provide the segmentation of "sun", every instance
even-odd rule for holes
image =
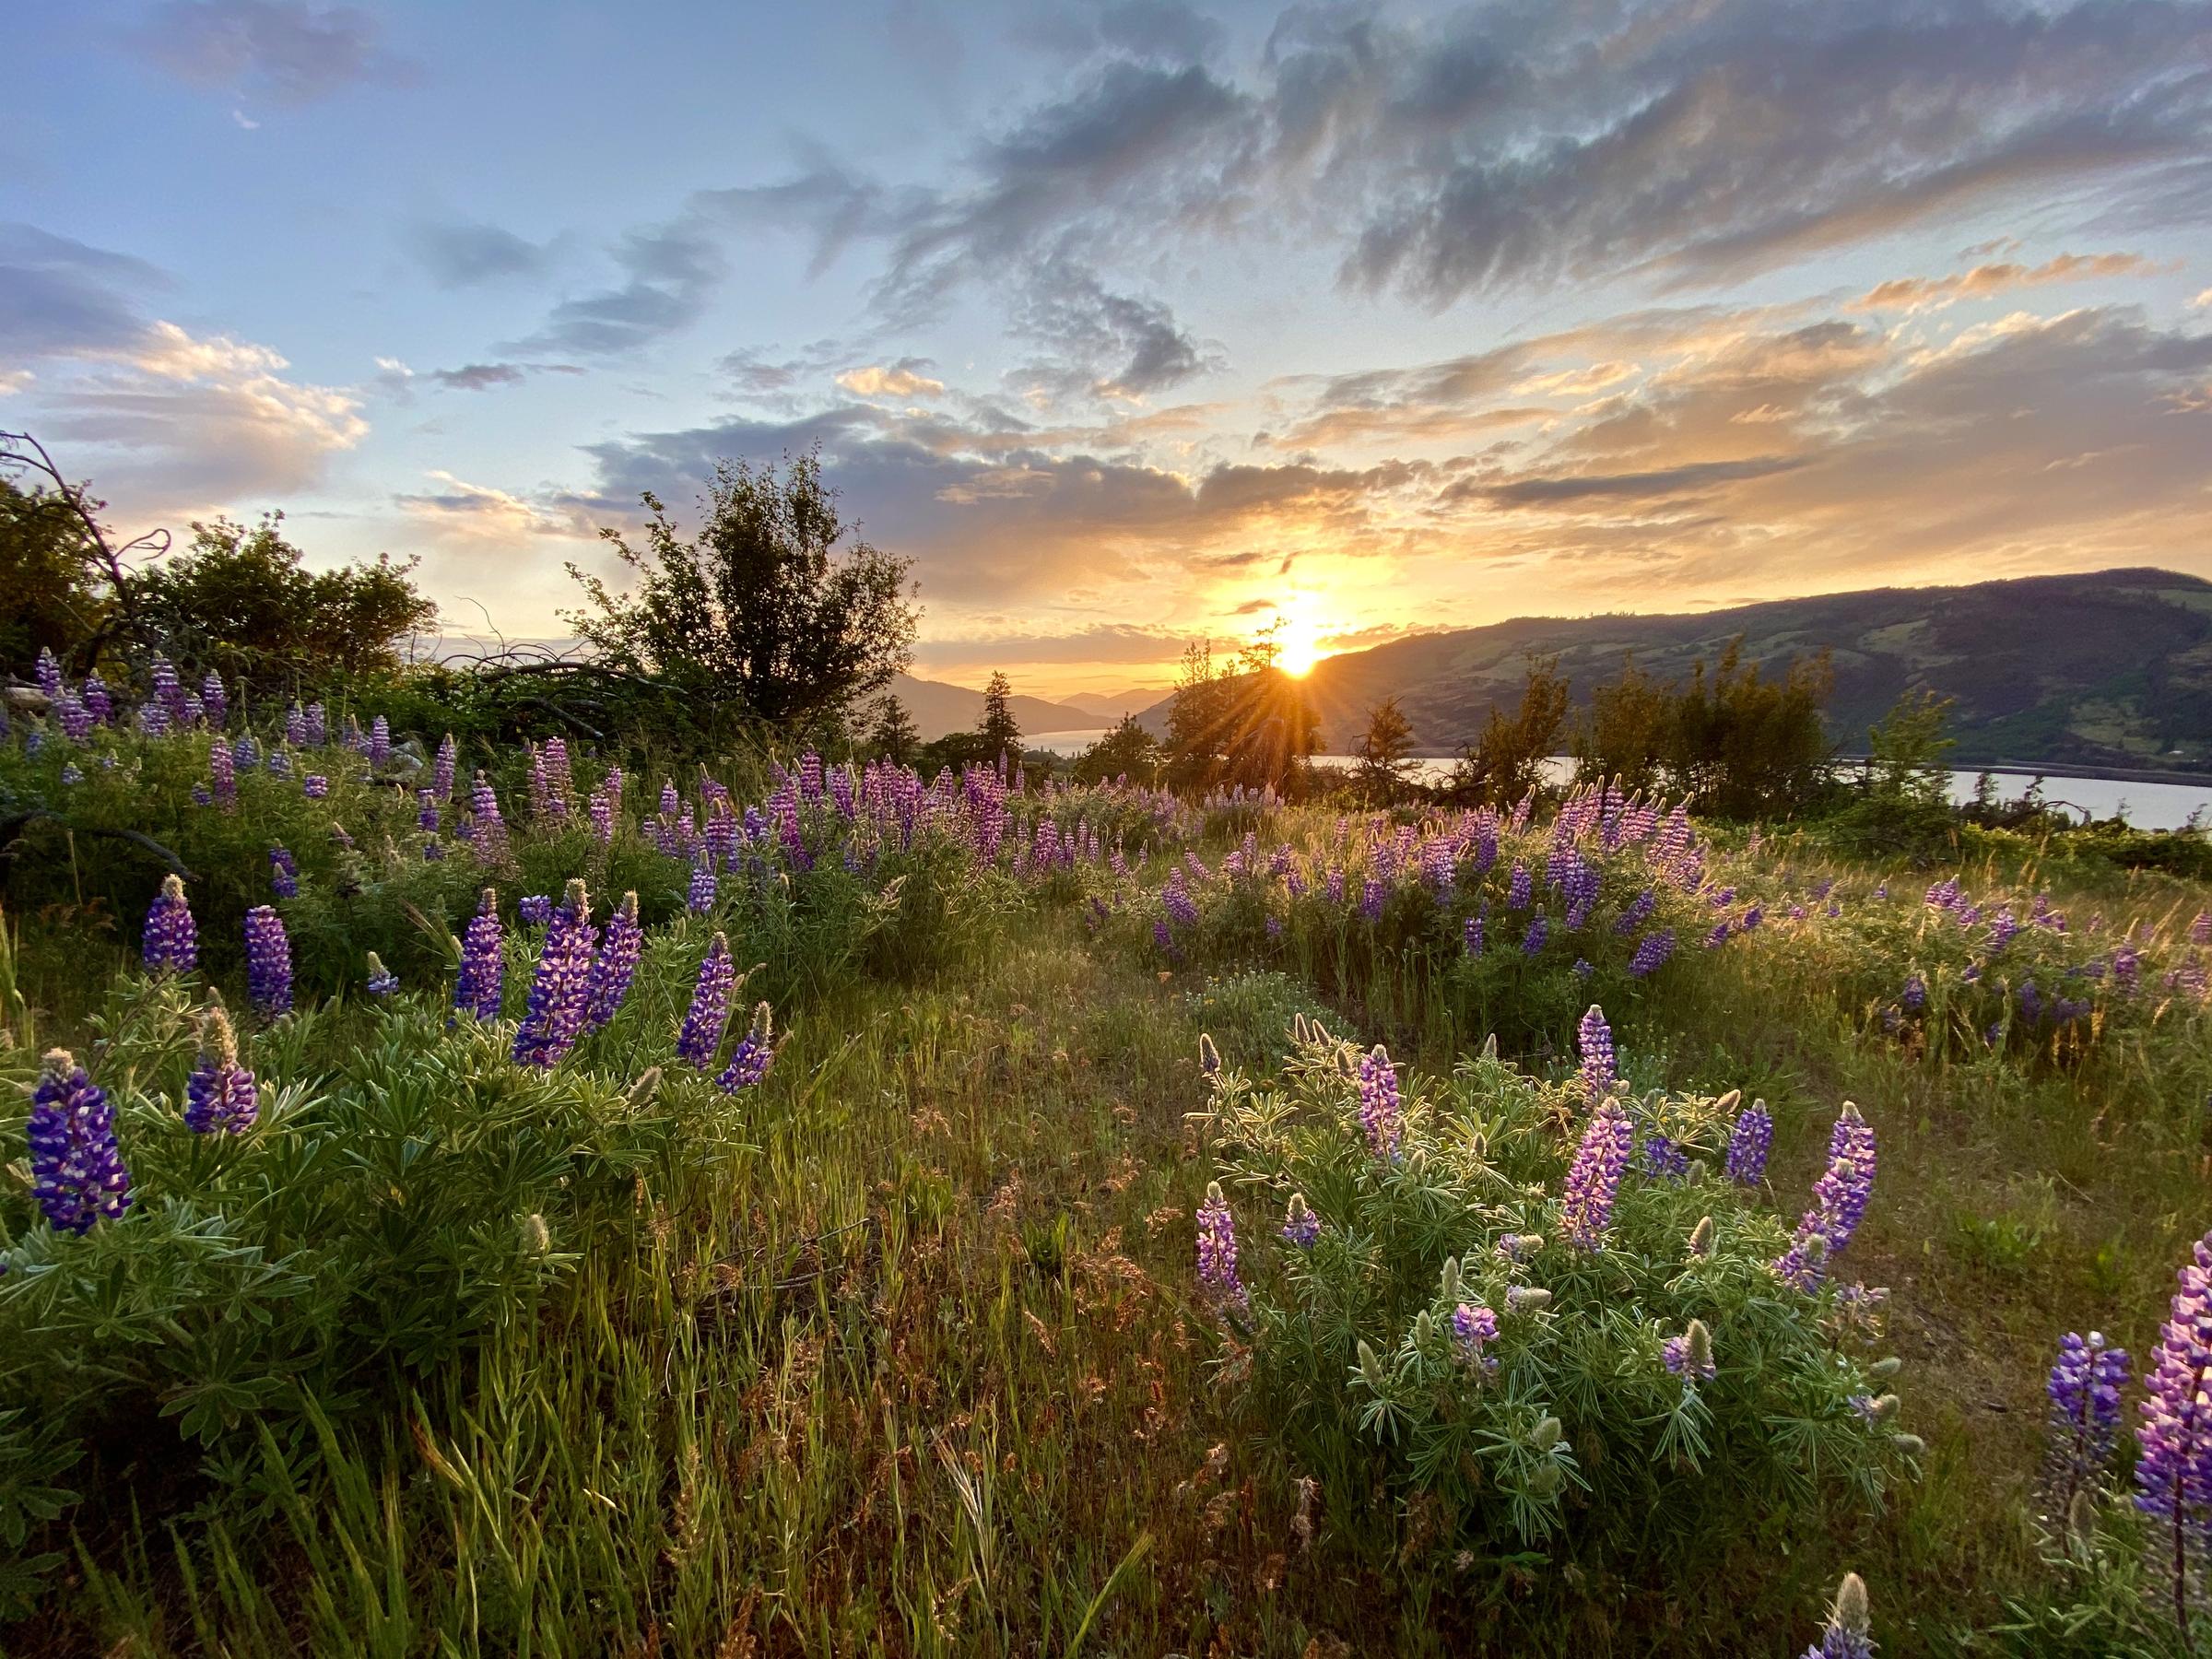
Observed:
[[[1278,667],[1293,677],[1304,677],[1325,653],[1322,651],[1320,627],[1304,594],[1295,596],[1279,613],[1275,631]]]

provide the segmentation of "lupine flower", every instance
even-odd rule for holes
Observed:
[[[1359,1115],[1372,1154],[1379,1159],[1395,1160],[1402,1130],[1400,1093],[1396,1073],[1382,1044],[1378,1044],[1359,1062],[1358,1075],[1359,1100]]]
[[[1529,871],[1524,864],[1516,862],[1511,873],[1507,900],[1508,908],[1517,910],[1525,908],[1529,904],[1532,895],[1532,882]]]
[[[330,786],[327,776],[312,773],[303,778],[303,793],[308,799],[321,800],[327,797]]]
[[[1498,1335],[1499,1323],[1495,1312],[1487,1306],[1462,1301],[1454,1309],[1449,1322],[1453,1342],[1465,1360],[1488,1372],[1495,1372],[1498,1363],[1495,1358],[1484,1355],[1485,1346]]]
[[[1606,1098],[1596,1108],[1568,1174],[1562,1204],[1562,1231],[1577,1248],[1593,1251],[1602,1248],[1603,1237],[1633,1146],[1634,1127],[1617,1100]]]
[[[1618,1087],[1615,1049],[1610,1030],[1599,1005],[1592,1004],[1582,1018],[1578,1027],[1578,1046],[1581,1058],[1580,1077],[1585,1100],[1594,1104]]]
[[[459,971],[455,990],[455,1007],[487,1022],[500,1018],[503,983],[502,928],[497,913],[496,890],[488,887],[482,890],[478,912],[471,918],[465,930]]]
[[[471,794],[475,846],[479,855],[488,863],[505,864],[508,853],[508,836],[496,794],[484,771],[478,770],[475,775]]]
[[[272,869],[271,882],[273,890],[278,898],[290,899],[297,896],[299,888],[297,862],[293,855],[281,845],[271,849],[268,855]]]
[[[431,791],[437,800],[445,801],[453,799],[457,765],[457,746],[453,735],[449,732],[443,736],[434,758]]]
[[[1196,1215],[1196,1248],[1198,1277],[1201,1288],[1221,1303],[1241,1307],[1249,1299],[1238,1275],[1237,1248],[1233,1218],[1218,1182],[1210,1182]]]
[[[168,731],[171,719],[165,707],[157,701],[149,700],[139,706],[136,717],[138,727],[142,734],[150,737],[160,736]]]
[[[64,764],[60,775],[60,782],[65,785],[80,783],[84,781],[85,775],[82,770],[73,762]]]
[[[1218,1074],[1222,1066],[1221,1057],[1218,1047],[1209,1034],[1201,1032],[1199,1041],[1199,1064],[1202,1074],[1211,1077]]]
[[[1757,1186],[1762,1181],[1771,1142],[1772,1118],[1763,1100],[1756,1100],[1738,1114],[1732,1128],[1724,1168],[1729,1179],[1746,1186]]]
[[[1320,1218],[1307,1205],[1302,1193],[1294,1193],[1288,1201],[1281,1235],[1288,1243],[1302,1249],[1311,1248],[1318,1240],[1321,1230]]]
[[[1380,921],[1384,908],[1387,890],[1382,881],[1371,877],[1364,882],[1359,911],[1361,918],[1371,924]]]
[[[1690,1384],[1712,1379],[1716,1374],[1710,1333],[1701,1320],[1692,1319],[1684,1334],[1667,1338],[1663,1345],[1663,1362],[1669,1372]]]
[[[1908,1014],[1918,1014],[1924,1009],[1927,997],[1925,983],[1921,975],[1915,972],[1907,977],[1900,997],[1900,1006]]]
[[[1505,1260],[1517,1264],[1524,1261],[1543,1243],[1540,1235],[1512,1233],[1500,1235],[1496,1243],[1496,1251]]]
[[[1463,929],[1463,944],[1465,954],[1471,958],[1480,958],[1484,949],[1484,919],[1479,913],[1466,917]]]
[[[209,753],[210,772],[213,782],[213,797],[226,812],[234,810],[237,803],[237,791],[233,755],[228,744],[218,736],[211,742]]]
[[[54,717],[64,735],[73,743],[81,743],[88,738],[94,723],[92,713],[80,698],[71,691],[65,691],[54,700],[53,709]]]
[[[319,701],[309,703],[304,712],[303,723],[304,735],[303,741],[308,746],[322,747],[328,743],[328,727],[324,705]]]
[[[1676,945],[1676,935],[1672,928],[1659,930],[1644,936],[1639,943],[1627,970],[1631,978],[1642,978],[1654,971],[1671,957]]]
[[[1730,935],[1730,924],[1725,919],[1715,924],[1706,936],[1703,942],[1704,948],[1711,949],[1723,945]]]
[[[734,1048],[729,1062],[716,1078],[717,1087],[728,1094],[757,1084],[766,1077],[774,1057],[775,1045],[771,1038],[772,1015],[768,1002],[757,1003],[749,1028]]]
[[[294,747],[302,747],[306,745],[308,729],[305,713],[299,703],[294,702],[286,714],[284,729],[286,742]]]
[[[99,673],[94,672],[88,675],[82,686],[81,694],[82,702],[95,722],[103,726],[112,723],[114,712],[113,696]]]
[[[2150,1551],[2152,1559],[2172,1563],[2172,1594],[2177,1620],[2187,1629],[2186,1599],[2193,1567],[2201,1563],[2206,1546],[2206,1521],[2212,1518],[2212,1234],[2194,1245],[2192,1260],[2182,1267],[2147,1382],[2137,1436],[2141,1454],[2136,1468],[2137,1509],[2162,1521],[2168,1543]]]
[[[144,964],[149,972],[190,973],[196,966],[196,928],[186,900],[181,877],[173,874],[166,877],[145,921],[142,947]]]
[[[282,780],[288,780],[292,776],[293,763],[288,750],[283,747],[273,747],[267,757],[266,769],[270,776]]]
[[[44,1054],[41,1075],[34,1091],[27,1130],[34,1195],[50,1224],[58,1230],[82,1236],[100,1219],[118,1219],[130,1206],[130,1181],[114,1134],[112,1106],[67,1052],[57,1049]]]
[[[366,753],[372,769],[382,770],[389,762],[391,752],[391,735],[389,721],[385,715],[379,713],[372,720]]]
[[[689,1065],[702,1071],[711,1067],[722,1041],[729,1011],[729,1001],[735,977],[725,935],[716,932],[700,968],[691,1002],[677,1042],[677,1053]]]
[[[2053,1512],[2064,1515],[2075,1495],[2100,1479],[2110,1460],[2122,1414],[2121,1394],[2129,1378],[2129,1359],[2125,1350],[2108,1347],[2101,1333],[2092,1331],[2087,1336],[2070,1332],[2061,1338],[2059,1356],[2049,1375],[2046,1391],[2051,1404],[2045,1479]]]
[[[1808,1292],[1818,1286],[1829,1262],[1845,1248],[1862,1218],[1870,1195],[1877,1163],[1874,1131],[1851,1102],[1846,1102],[1832,1131],[1828,1169],[1814,1186],[1815,1206],[1804,1213],[1790,1250],[1772,1265],[1788,1284]]]
[[[212,789],[206,783],[197,783],[191,789],[190,797],[195,806],[205,807],[213,806],[216,798]],[[33,735],[38,736],[38,733],[34,732]]]
[[[34,676],[41,689],[50,700],[59,698],[63,688],[63,673],[51,646],[41,646],[34,666]]]
[[[687,908],[693,914],[704,914],[712,911],[716,902],[718,881],[716,874],[711,866],[703,864],[694,868],[690,876],[687,898]]]
[[[1877,1650],[1870,1634],[1870,1618],[1865,1582],[1855,1572],[1846,1573],[1839,1588],[1820,1642],[1807,1649],[1802,1659],[1871,1659]]]
[[[218,674],[211,670],[204,677],[200,695],[205,716],[209,725],[219,730],[227,724],[228,701],[227,690]]]
[[[589,921],[589,898],[582,878],[571,878],[561,903],[555,912],[542,945],[525,1011],[515,1039],[512,1056],[517,1062],[548,1069],[565,1056],[582,1034],[599,931]]]
[[[371,994],[381,999],[388,996],[398,989],[399,980],[388,969],[375,951],[369,951],[366,956],[366,971],[365,987]]]
[[[173,721],[183,717],[183,696],[181,683],[174,666],[164,655],[157,653],[150,666],[149,675],[154,699]]]
[[[610,918],[593,967],[584,1016],[584,1030],[596,1030],[609,1023],[629,992],[641,952],[641,931],[638,919],[638,899],[634,890],[626,893],[622,903]]]
[[[2212,944],[2212,912],[2200,911],[2192,921],[2188,932],[2188,936],[2192,944],[2199,946]]]
[[[258,1092],[253,1073],[241,1064],[235,1033],[228,1016],[219,1006],[209,1008],[201,1022],[201,1044],[197,1063],[187,1081],[184,1120],[194,1134],[241,1133],[253,1126],[258,1116]]]
[[[293,1004],[292,967],[289,943],[281,919],[272,908],[264,904],[248,911],[243,923],[250,999],[265,1018],[290,1013]]]
[[[1687,1176],[1689,1169],[1689,1156],[1672,1137],[1654,1130],[1646,1135],[1644,1142],[1644,1165],[1646,1173],[1654,1178],[1679,1179]]]
[[[518,919],[524,925],[541,926],[549,924],[553,917],[554,902],[549,895],[524,895],[517,903]]]
[[[604,787],[594,791],[588,798],[587,811],[594,839],[602,847],[611,844],[614,829],[614,802]]]
[[[1525,957],[1533,959],[1542,951],[1548,935],[1548,922],[1545,914],[1539,912],[1531,920],[1524,934],[1521,949]]]

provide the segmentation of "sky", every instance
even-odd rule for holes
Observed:
[[[769,464],[816,446],[860,537],[910,559],[924,613],[914,671],[974,685],[996,667],[1039,696],[1166,684],[1187,640],[1237,642],[1272,627],[1291,661],[1522,615],[1694,610],[1796,594],[2147,564],[2212,577],[2212,6],[2164,0],[1507,0],[1482,5],[1198,6],[1166,0],[821,0],[810,5],[482,0],[328,6],[295,0],[81,0],[10,18],[8,97],[0,106],[0,429],[34,432],[124,532],[278,508],[312,561],[412,557],[451,633],[560,636],[578,591],[566,567],[619,572],[601,527],[635,530],[648,489],[686,516],[720,458]]]

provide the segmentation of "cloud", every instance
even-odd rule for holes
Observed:
[[[835,384],[857,396],[908,399],[942,397],[947,388],[942,381],[924,375],[920,371],[932,366],[925,359],[905,359],[893,365],[868,365],[844,371],[834,377]]]
[[[1012,330],[1048,345],[1053,355],[1018,370],[1012,377],[1034,400],[1048,402],[1077,394],[1133,402],[1225,366],[1219,347],[1203,345],[1180,324],[1168,306],[1158,300],[1110,290],[1094,274],[1060,260],[1030,274],[1016,300]]]
[[[628,276],[620,285],[556,304],[537,332],[501,349],[557,352],[606,358],[632,353],[694,324],[703,313],[714,288],[726,271],[726,260],[714,237],[686,215],[654,229],[628,233],[610,250],[612,260]]]
[[[2157,274],[2160,267],[2138,254],[2117,253],[2093,255],[2061,254],[2032,268],[2013,262],[1983,264],[1964,272],[1940,277],[1908,277],[1885,281],[1850,303],[1851,311],[1935,309],[1961,300],[1983,299],[2016,289],[2079,280]]]
[[[1810,464],[1806,457],[1762,457],[1742,460],[1691,463],[1642,472],[1520,478],[1509,483],[1491,486],[1463,479],[1445,490],[1446,500],[1477,495],[1501,507],[1547,506],[1592,500],[1612,502],[1626,500],[1653,500],[1704,491],[1722,484],[1765,477]]]
[[[484,222],[421,223],[408,233],[405,245],[441,288],[453,288],[479,285],[507,278],[541,276],[551,266],[555,242],[534,243],[501,227]]]
[[[441,539],[512,547],[524,541],[538,537],[588,539],[597,535],[594,527],[574,503],[550,504],[491,487],[468,482],[447,471],[434,469],[426,476],[443,488],[432,491],[395,494],[392,500],[418,527]]]
[[[92,354],[117,349],[135,342],[143,332],[143,297],[170,286],[169,277],[147,262],[74,241],[27,224],[0,222],[0,356],[18,362],[42,357]]]
[[[284,107],[304,107],[358,85],[406,85],[419,76],[420,65],[379,46],[379,26],[371,16],[349,6],[319,7],[298,0],[162,0],[136,29],[122,38],[129,50],[184,82],[230,94],[244,93]]]

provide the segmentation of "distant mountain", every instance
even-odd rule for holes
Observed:
[[[1364,733],[1368,711],[1394,692],[1423,753],[1453,754],[1473,742],[1492,707],[1516,703],[1528,655],[1558,656],[1583,706],[1592,687],[1617,677],[1626,653],[1656,676],[1676,679],[1741,635],[1746,657],[1778,670],[1794,656],[1830,648],[1836,678],[1827,714],[1831,736],[1844,753],[1864,753],[1868,730],[1908,688],[1926,687],[1956,700],[1951,717],[1957,765],[2017,762],[2056,771],[2083,767],[2212,772],[2212,582],[2154,569],[2121,569],[2085,574],[2024,578],[1964,586],[1881,589],[1765,603],[1700,614],[1524,619],[1412,638],[1319,662],[1307,679],[1328,749],[1343,753]],[[1148,729],[1164,733],[1168,699],[1139,715]]]
[[[890,688],[903,702],[924,741],[932,741],[954,731],[973,729],[980,722],[983,700],[983,691],[900,674]],[[1009,710],[1024,735],[1091,728],[1101,723],[1083,709],[1018,694],[1009,700]]]
[[[1064,705],[1079,710],[1093,717],[1088,724],[1109,724],[1118,721],[1124,714],[1140,712],[1163,696],[1169,688],[1161,687],[1135,687],[1112,692],[1087,692],[1072,694],[1058,700]]]

